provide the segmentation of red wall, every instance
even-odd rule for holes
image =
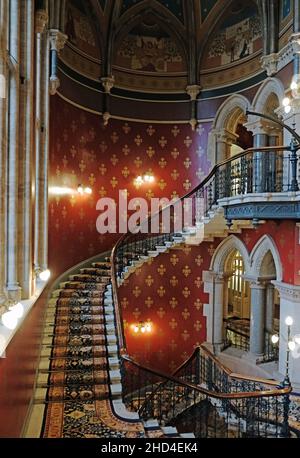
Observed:
[[[300,266],[300,249],[298,241],[299,237],[299,233],[295,221],[284,220],[286,221],[278,220],[276,221],[269,221],[255,229],[244,230],[241,235],[238,235],[244,242],[249,252],[251,252],[255,245],[262,236],[266,234],[272,237],[278,250],[280,256],[283,272],[283,281],[292,284],[300,284],[300,278],[299,274]]]
[[[190,356],[194,347],[206,340],[206,319],[203,315],[203,304],[208,301],[208,295],[203,292],[202,272],[209,269],[211,259],[218,241],[213,243],[205,242],[198,246],[186,246],[180,249],[172,249],[168,252],[151,259],[127,279],[119,291],[125,324],[126,340],[129,355],[138,361],[169,373],[175,369]],[[136,334],[132,329],[132,324],[149,319],[153,325],[153,331],[148,334]]]
[[[222,240],[216,238],[213,243],[206,242],[198,246],[190,246],[185,249],[173,249],[150,260],[149,265],[145,264],[127,279],[125,283],[120,289],[120,296],[125,323],[126,341],[129,354],[140,362],[170,373],[191,355],[194,347],[206,340],[206,319],[203,315],[203,304],[208,302],[208,295],[203,292],[202,272],[209,269],[212,255]],[[249,255],[258,241],[265,233],[273,238],[278,250],[283,268],[283,281],[292,284],[300,284],[300,262],[299,233],[294,221],[270,221],[254,229],[245,230],[237,236],[246,244]],[[132,328],[132,324],[149,320],[153,323],[153,331],[149,334],[135,334]],[[174,297],[178,303],[172,301]],[[174,278],[176,283],[171,283]]]
[[[182,195],[197,184],[208,171],[210,166],[205,155],[208,134],[211,124],[206,122],[199,131],[193,131],[189,124],[175,125],[153,124],[152,128],[147,124],[110,120],[108,126],[103,127],[101,117],[74,107],[57,96],[51,98],[50,161],[49,186],[66,186],[76,189],[79,183],[93,188],[93,196],[71,198],[71,196],[55,197],[49,192],[49,264],[53,274],[53,278],[80,261],[110,249],[119,235],[99,235],[96,229],[96,219],[99,214],[96,210],[96,202],[101,196],[117,198],[119,189],[128,189],[129,199],[136,197],[146,197],[148,190],[155,197],[170,197],[175,193]],[[136,189],[133,183],[135,178],[151,169],[156,179],[154,184]]]
[[[20,437],[32,395],[36,372],[36,367],[39,355],[41,334],[44,324],[44,310],[47,303],[48,288],[43,293],[8,346],[5,357],[0,360],[0,437],[5,438],[15,438]]]

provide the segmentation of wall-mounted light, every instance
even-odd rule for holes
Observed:
[[[22,304],[18,302],[12,301],[8,301],[8,303],[6,306],[6,310],[2,315],[1,319],[3,324],[7,329],[14,330],[18,324],[18,320],[23,316],[24,312],[24,308]]]
[[[92,189],[89,187],[85,187],[80,184],[79,184],[77,188],[77,192],[81,195],[88,194],[86,195],[91,195],[92,193]]]
[[[152,325],[150,321],[145,322],[143,321],[138,322],[140,323],[134,324],[132,325],[132,329],[135,334],[143,334],[150,333],[152,330]]]
[[[142,176],[138,176],[134,181],[136,186],[140,186],[144,184],[150,184],[154,183],[155,179],[155,177],[151,174],[148,173]]]

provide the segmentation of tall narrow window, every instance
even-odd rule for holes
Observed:
[[[228,281],[228,313],[229,317],[248,318],[249,316],[248,286],[247,282],[243,279],[244,269],[244,264],[243,259],[239,251],[235,251],[232,256],[230,264],[230,270],[232,274]]]

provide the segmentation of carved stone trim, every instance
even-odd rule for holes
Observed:
[[[300,286],[292,285],[285,283],[276,281],[272,281],[272,283],[278,291],[281,299],[285,299],[292,302],[300,303]]]
[[[63,48],[68,38],[68,36],[64,34],[60,31],[56,29],[51,29],[49,32],[50,47],[51,51],[55,50],[58,54]]]
[[[261,58],[261,65],[262,67],[266,72],[269,77],[275,75],[278,71],[278,65],[279,57],[278,53],[274,53],[272,54],[266,55]]]
[[[103,77],[101,79],[102,84],[106,93],[110,93],[110,92],[113,87],[115,82],[115,78],[112,74],[111,76]]]
[[[279,219],[285,218],[288,219],[296,219],[300,218],[300,202],[284,202],[270,203],[266,202],[256,203],[250,203],[244,202],[240,204],[236,204],[232,206],[224,206],[225,218],[228,219]]]
[[[49,84],[49,91],[50,95],[55,95],[57,91],[57,90],[60,86],[60,81],[58,77],[59,76],[54,75],[50,77]]]
[[[189,85],[186,87],[186,91],[192,101],[195,101],[201,90],[202,89],[201,86],[197,85]]]
[[[221,243],[218,247],[214,254],[212,259],[210,268],[216,272],[223,273],[224,269],[225,263],[228,257],[233,250],[238,250],[243,258],[245,266],[245,273],[250,273],[250,265],[249,254],[247,249],[243,242],[237,237],[233,235],[231,235],[223,241]]]
[[[45,27],[48,22],[48,14],[46,10],[37,10],[35,14],[35,32],[38,33],[43,33],[45,29]]]

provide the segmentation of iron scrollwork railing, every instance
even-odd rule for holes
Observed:
[[[199,347],[193,354],[189,360],[171,376],[140,365],[128,357],[122,357],[122,367],[124,394],[124,401],[128,409],[138,412],[143,420],[157,419],[162,426],[175,425],[180,432],[189,431],[194,433],[196,437],[286,437],[290,434],[285,412],[286,405],[291,387],[276,387],[274,383],[258,379],[250,380],[236,374],[232,374],[217,361],[206,349]]]
[[[213,415],[216,423],[220,416],[226,419],[226,434],[229,434],[228,420],[234,413],[238,428],[237,437],[245,435],[265,436],[272,435],[279,436],[283,433],[279,426],[280,421],[284,421],[282,412],[287,410],[288,391],[278,389],[270,390],[265,393],[252,381],[244,381],[230,378],[217,364],[199,353],[198,359],[188,360],[173,377],[158,373],[150,368],[143,367],[126,357],[127,351],[121,309],[118,294],[118,281],[128,266],[135,260],[147,255],[159,245],[164,245],[175,240],[177,235],[181,237],[186,226],[183,214],[176,214],[176,203],[189,199],[188,204],[191,210],[189,225],[196,226],[201,225],[204,220],[215,207],[220,199],[264,192],[283,192],[293,190],[294,173],[291,174],[291,154],[295,155],[295,149],[300,149],[295,144],[292,152],[290,147],[273,147],[251,148],[214,166],[210,173],[197,187],[175,202],[160,209],[158,213],[140,224],[139,230],[134,233],[129,232],[121,237],[113,248],[111,256],[113,301],[114,301],[119,351],[122,357],[123,385],[126,396],[126,403],[140,412],[143,417],[155,413],[155,417],[165,422],[170,420],[167,411],[179,414],[178,407],[185,403],[186,407],[198,406],[202,402],[200,411],[207,416]],[[140,404],[146,400],[149,404],[149,408]],[[183,231],[178,231],[178,220],[181,224]],[[196,368],[190,370],[191,360]],[[206,389],[200,386],[205,379]],[[152,222],[156,228],[153,232]],[[128,376],[132,380],[128,384]],[[205,433],[199,431],[200,436]]]
[[[156,214],[142,222],[134,233],[129,232],[121,237],[113,248],[111,257],[112,271],[112,281],[114,300],[117,312],[116,319],[121,350],[126,352],[126,346],[121,316],[121,311],[118,300],[118,279],[131,262],[146,255],[158,245],[173,241],[177,234],[182,236],[182,231],[178,229],[201,224],[209,214],[217,205],[219,200],[251,194],[266,192],[278,193],[292,191],[292,178],[291,167],[292,154],[290,146],[285,147],[272,147],[250,148],[216,165],[202,182],[195,188],[182,197],[160,209]],[[183,204],[190,209],[188,223],[184,220],[187,212],[176,209],[176,204]]]

